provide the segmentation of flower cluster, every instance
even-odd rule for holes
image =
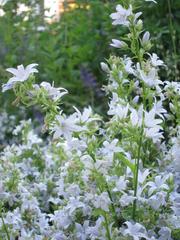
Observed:
[[[134,13],[135,6],[117,5],[115,13],[111,14],[114,25],[124,26],[128,32],[123,38],[124,41],[113,39],[111,45],[119,50],[129,50],[129,56],[119,57],[113,56],[105,63],[101,63],[102,70],[108,75],[108,84],[103,88],[109,97],[109,107],[106,120],[101,116],[94,113],[91,107],[87,107],[81,112],[75,106],[72,114],[66,115],[60,107],[61,99],[68,91],[62,88],[56,88],[49,83],[44,82],[39,85],[35,84],[33,73],[37,72],[35,63],[26,67],[20,66],[16,69],[7,70],[14,74],[7,84],[3,85],[3,91],[13,88],[18,101],[28,106],[38,105],[45,114],[44,125],[43,129],[48,131],[50,135],[47,139],[42,138],[33,130],[31,120],[21,122],[12,133],[16,136],[20,135],[21,141],[17,144],[7,145],[0,155],[0,235],[2,239],[35,240],[90,240],[117,240],[121,239],[148,240],[177,240],[180,233],[180,190],[180,117],[179,113],[180,105],[179,84],[161,80],[158,75],[159,69],[165,65],[154,52],[150,55],[151,41],[149,32],[144,32],[141,12]]]

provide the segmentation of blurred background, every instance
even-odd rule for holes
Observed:
[[[69,110],[71,105],[81,108],[90,104],[98,112],[102,112],[105,107],[104,100],[105,96],[101,88],[103,84],[106,84],[106,77],[100,68],[100,62],[105,61],[114,51],[117,54],[122,55],[121,51],[112,49],[109,45],[112,38],[120,38],[124,30],[121,26],[117,27],[112,26],[110,17],[110,13],[114,12],[116,4],[121,3],[121,0],[0,0],[0,80],[1,84],[8,81],[8,75],[5,70],[8,67],[15,67],[20,64],[26,65],[32,63],[38,63],[39,67],[38,82],[45,81],[54,82],[55,86],[60,86],[68,89],[70,94],[66,98],[65,106],[67,111]],[[157,0],[158,4],[147,2],[143,0],[137,0],[142,6],[141,11],[143,12],[144,26],[150,33],[152,37],[153,45],[152,51],[157,53],[165,62],[169,68],[160,73],[163,80],[178,80],[179,72],[179,60],[178,56],[180,29],[178,25],[180,21],[180,0]],[[1,95],[1,110],[5,107],[8,112],[13,113],[18,110],[8,103],[13,99],[12,91]]]

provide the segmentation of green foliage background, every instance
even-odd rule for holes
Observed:
[[[10,0],[1,8],[5,11],[5,15],[0,17],[0,78],[2,83],[8,81],[8,76],[5,70],[8,67],[15,67],[21,63],[25,65],[35,62],[39,64],[39,73],[38,77],[39,81],[47,81],[54,82],[56,86],[61,86],[67,88],[70,94],[67,98],[67,110],[71,104],[82,107],[86,105],[90,104],[98,111],[102,111],[104,104],[104,97],[100,88],[107,81],[100,68],[100,62],[108,58],[111,53],[119,51],[120,56],[122,51],[112,49],[109,45],[112,38],[120,38],[124,28],[120,26],[118,29],[112,26],[109,16],[115,9],[116,4],[124,2],[120,0],[76,0],[77,7],[73,9],[69,9],[69,4],[65,1],[64,6],[66,11],[61,17],[59,21],[49,24],[44,20],[43,15],[44,9],[42,0]],[[141,4],[142,8],[145,28],[150,31],[154,45],[153,49],[165,62],[168,66],[168,70],[164,70],[161,74],[162,79],[174,80],[178,80],[179,73],[178,69],[179,61],[179,42],[180,30],[178,24],[180,21],[180,0],[159,0],[157,5],[143,0],[136,0],[136,3]],[[24,3],[30,7],[29,12],[24,12],[19,15],[17,10],[20,3]],[[12,99],[11,92],[4,95],[3,103]],[[38,31],[39,26],[45,27],[45,31]]]

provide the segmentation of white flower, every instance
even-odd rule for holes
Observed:
[[[155,100],[154,105],[153,103],[153,108],[156,114],[157,115],[161,117],[163,120],[164,118],[163,114],[166,114],[167,113],[166,109],[163,108],[163,101],[162,100],[158,101]]]
[[[103,217],[99,217],[96,222],[95,226],[90,227],[88,228],[88,232],[90,235],[90,239],[94,240],[98,239],[102,240],[106,238],[100,238],[100,237],[102,234],[102,225],[104,221]]]
[[[102,193],[96,197],[95,201],[94,202],[94,206],[97,208],[99,208],[107,212],[109,211],[109,205],[111,204],[111,200],[110,200],[107,192],[104,192]]]
[[[67,210],[64,209],[60,210],[54,211],[54,214],[49,214],[50,218],[50,220],[54,222],[59,228],[67,229],[72,222],[72,219]]]
[[[158,239],[159,240],[172,240],[171,235],[171,229],[167,227],[163,227],[159,230],[158,234],[159,232],[160,236]]]
[[[118,97],[117,93],[113,93],[113,95],[111,101],[109,105],[110,108],[108,112],[107,111],[108,115],[113,115],[117,116],[120,120],[126,118],[128,113],[129,108],[129,104],[124,105],[126,104],[125,103],[122,99],[118,98]]]
[[[84,221],[83,225],[79,224],[80,223],[75,223],[76,231],[77,232],[76,235],[78,240],[86,240],[88,238],[89,232],[88,233],[89,227],[89,221]]]
[[[147,177],[150,173],[149,169],[146,169],[146,170],[142,172],[142,171],[139,170],[138,175],[138,182],[141,184],[143,184]]]
[[[109,16],[114,20],[112,24],[115,25],[120,25],[129,26],[129,22],[128,18],[131,14],[132,16],[132,6],[131,6],[127,9],[123,8],[122,6],[118,4],[116,7],[116,11],[118,12],[114,13],[113,13]]]
[[[132,66],[133,62],[132,61],[129,57],[125,57],[124,60],[124,67],[126,72],[130,74],[134,74],[134,70]]]
[[[143,115],[143,106],[141,106],[138,110],[138,111],[135,109],[131,109],[130,120],[131,120],[131,124],[134,126],[140,126],[142,125]]]
[[[68,91],[66,89],[62,88],[56,88],[52,85],[51,87],[51,84],[47,82],[43,82],[39,85],[47,91],[48,95],[53,101],[57,101],[58,100],[64,95],[68,93]]]
[[[116,39],[112,39],[112,43],[109,45],[116,48],[121,48],[127,46],[127,44],[123,41],[118,40]]]
[[[146,128],[144,129],[145,131],[146,138],[147,137],[152,139],[154,143],[159,141],[162,137],[163,139],[163,132],[159,130],[162,130],[162,128],[159,124],[163,123],[162,122],[162,119],[156,119],[155,117],[156,113],[154,109],[150,110],[152,111],[146,112],[145,113],[144,123]]]
[[[10,68],[6,69],[6,70],[14,75],[14,76],[10,78],[8,82],[5,84],[3,84],[2,88],[2,92],[4,92],[10,89],[12,89],[17,82],[23,82],[27,80],[31,74],[36,73],[39,71],[34,67],[38,66],[38,64],[33,63],[35,64],[31,64],[24,68],[24,66],[22,65],[20,65],[16,68],[18,69],[12,68]]]
[[[155,68],[153,68],[147,73],[146,73],[142,70],[140,70],[140,78],[150,87],[156,86],[157,85],[162,84],[162,81],[158,79],[157,74],[157,72]]]
[[[154,195],[153,195],[148,199],[147,203],[155,210],[157,210],[162,206],[166,205],[166,199],[167,193],[162,191],[163,192],[158,192]]]
[[[66,207],[67,211],[68,209],[69,216],[72,216],[73,212],[77,210],[75,209],[84,208],[86,207],[84,203],[78,200],[78,198],[72,197],[70,197],[68,204]]]
[[[122,152],[122,149],[121,148],[117,146],[118,142],[118,139],[114,139],[112,142],[104,141],[103,143],[103,147],[102,151],[103,155],[110,159],[112,159],[114,154],[114,153],[121,152]]]
[[[77,115],[78,122],[82,125],[82,124],[89,123],[93,121],[99,120],[101,119],[97,117],[93,117],[93,111],[91,107],[90,106],[85,108],[84,108],[82,113],[75,107],[73,108],[77,111],[73,114]]]
[[[162,66],[164,65],[164,62],[158,58],[160,57],[156,56],[158,55],[154,53],[152,54],[153,55],[149,54],[151,61],[151,63],[153,67]]]
[[[37,136],[34,132],[33,130],[32,130],[28,132],[27,137],[27,143],[31,148],[33,144],[38,144],[42,143],[42,139]]]
[[[84,128],[76,124],[77,120],[76,116],[74,115],[70,115],[70,116],[66,118],[65,116],[59,115],[57,116],[56,117],[56,121],[54,125],[53,125],[51,129],[54,133],[55,132],[53,137],[54,139],[58,139],[59,137],[63,136],[67,139],[71,139],[73,132],[79,132],[83,130],[84,130]]]
[[[152,111],[146,112],[145,111],[145,115],[144,122],[146,127],[151,128],[159,127],[160,130],[162,128],[159,126],[158,125],[162,123],[162,119],[155,119],[155,117],[156,113],[154,109],[150,110]]]
[[[159,130],[162,130],[162,127],[159,125],[163,122],[162,119],[157,119],[155,118],[156,114],[155,107],[153,109],[148,112],[146,111],[144,115],[144,130],[145,136],[152,139],[154,143],[159,141],[162,137],[163,139],[163,132]],[[131,109],[130,119],[133,126],[137,126],[139,127],[142,125],[143,121],[143,110],[142,106],[141,106],[138,111],[134,109]]]
[[[120,192],[125,190],[127,186],[128,180],[125,180],[125,176],[120,176],[118,180],[116,181],[116,185],[114,189],[112,190],[115,192]]]
[[[145,227],[138,223],[132,223],[128,221],[126,221],[125,224],[127,225],[127,229],[123,230],[123,234],[124,236],[128,235],[132,236],[134,240],[139,240],[143,238],[148,239],[147,234]]]
[[[173,82],[165,81],[165,85],[166,84],[164,88],[165,91],[167,92],[166,95],[170,95],[175,93],[176,94],[179,96],[180,96],[180,82]]]
[[[136,198],[130,195],[127,195],[125,192],[121,197],[119,201],[122,207],[125,207],[133,203],[133,202]]]
[[[167,179],[167,176],[163,177],[159,176],[156,176],[154,182],[151,181],[146,184],[146,186],[150,186],[148,193],[150,196],[153,192],[157,191],[164,190],[162,189],[169,190],[169,186],[165,183]]]

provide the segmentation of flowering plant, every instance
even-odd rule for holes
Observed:
[[[141,239],[162,240],[177,239],[180,227],[180,214],[179,210],[180,198],[179,190],[180,132],[180,117],[179,113],[180,85],[177,83],[160,80],[158,76],[159,67],[164,67],[163,61],[154,53],[150,54],[151,42],[149,32],[144,32],[140,12],[134,12],[137,7],[132,4],[128,7],[124,5],[117,5],[115,13],[111,14],[114,25],[120,25],[127,29],[127,33],[119,40],[113,39],[111,46],[128,52],[129,56],[126,55],[122,57],[111,56],[107,63],[101,63],[102,68],[108,75],[108,85],[103,87],[109,98],[108,122],[93,112],[91,107],[86,108],[81,112],[77,109],[69,116],[63,113],[60,104],[67,91],[61,88],[56,88],[48,83],[34,84],[35,79],[32,74],[35,70],[28,72],[29,66],[21,72],[18,68],[15,73],[16,77],[16,84],[11,85],[17,98],[16,102],[21,102],[27,106],[36,105],[40,106],[45,114],[44,126],[46,130],[53,136],[44,141],[31,129],[31,121],[22,121],[14,131],[15,135],[22,134],[22,142],[18,145],[7,146],[1,154],[1,175],[0,196],[2,200],[0,205],[1,213],[0,232],[3,238],[24,240],[28,239],[43,240],[47,239],[62,240],[68,239],[89,240]]]

